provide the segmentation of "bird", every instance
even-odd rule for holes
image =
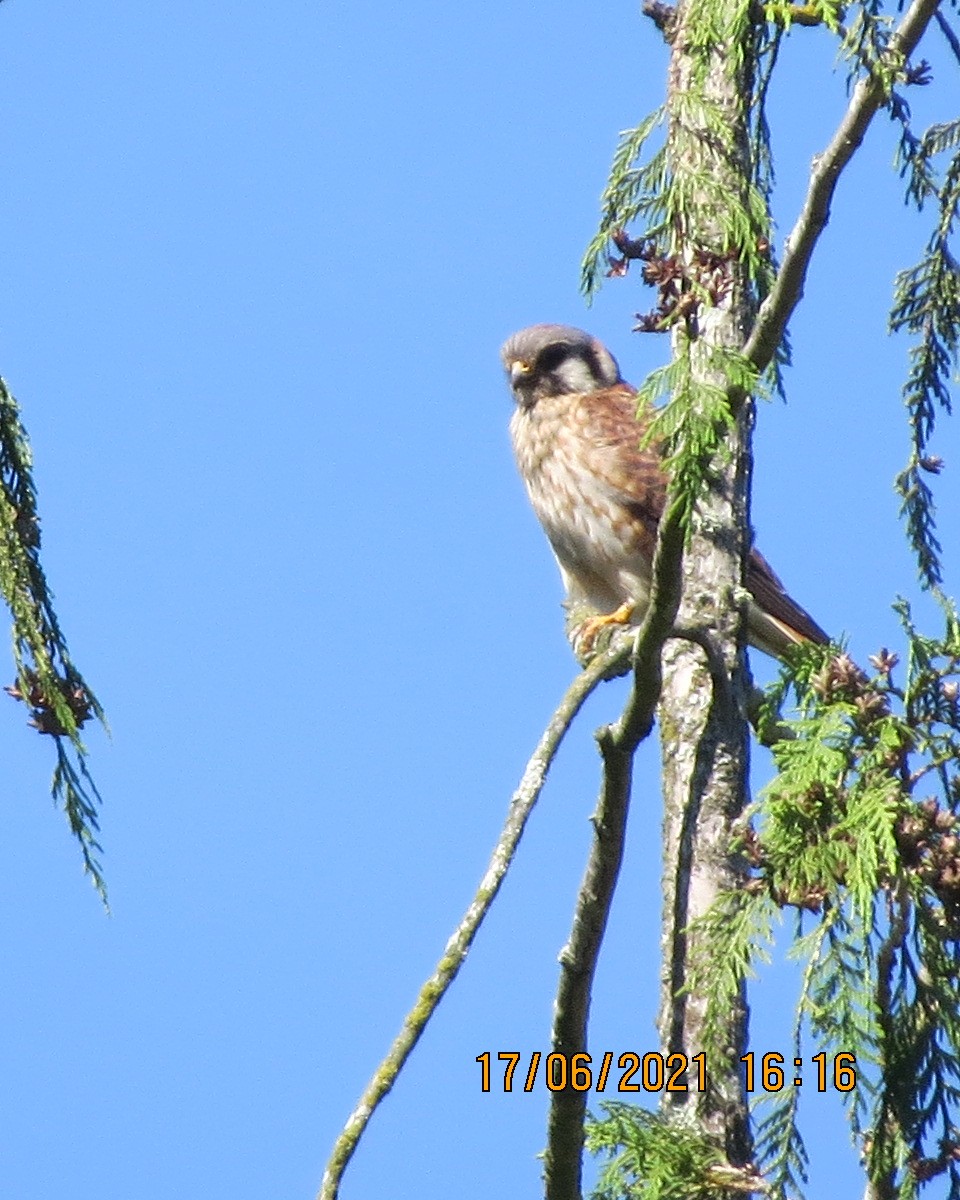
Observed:
[[[637,624],[642,618],[648,603],[658,524],[664,509],[668,480],[657,445],[641,447],[641,439],[652,415],[637,417],[636,391],[623,379],[616,359],[599,340],[579,328],[557,324],[537,324],[514,333],[502,346],[501,357],[516,404],[509,426],[518,468],[533,508],[547,536],[561,573],[568,611],[594,613],[574,634],[574,648],[588,650],[600,627],[609,624]],[[831,639],[791,596],[759,551],[751,549],[746,567],[748,643],[773,657],[782,659],[789,647],[804,643],[827,644]]]

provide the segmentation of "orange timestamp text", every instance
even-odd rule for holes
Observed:
[[[585,1052],[573,1054],[532,1052],[527,1057],[516,1051],[503,1051],[496,1054],[496,1063],[503,1063],[502,1091],[513,1092],[515,1083],[521,1083],[523,1092],[532,1092],[539,1078],[554,1092],[570,1089],[575,1091],[658,1092],[686,1093],[690,1090],[703,1091],[707,1089],[707,1067],[705,1054],[623,1052],[617,1057],[609,1050],[597,1058]],[[788,1061],[782,1054],[771,1052],[759,1056],[751,1052],[740,1057],[745,1091],[778,1092],[791,1083],[795,1087],[802,1087],[805,1060],[796,1057]],[[840,1092],[849,1092],[857,1085],[856,1060],[854,1054],[841,1052],[831,1056],[822,1051],[806,1060],[815,1070],[816,1089],[823,1093],[831,1087]],[[491,1092],[495,1070],[499,1087],[500,1067],[495,1067],[493,1053],[485,1051],[475,1057],[481,1068],[481,1092]],[[792,1060],[793,1074],[786,1068]]]
[[[614,1069],[614,1052],[604,1052],[595,1065],[593,1056],[586,1052],[569,1055],[559,1052],[544,1053],[534,1050],[522,1066],[523,1091],[532,1092],[542,1069],[542,1078],[549,1090],[604,1091],[628,1092],[657,1091],[684,1092],[688,1091],[688,1073],[692,1068],[697,1075],[696,1090],[706,1089],[706,1060],[703,1052],[697,1055],[625,1052],[617,1056]],[[523,1056],[520,1052],[507,1051],[496,1054],[497,1061],[504,1063],[502,1086],[504,1092],[512,1091]],[[492,1054],[488,1050],[475,1057],[481,1068],[481,1091],[491,1091]]]

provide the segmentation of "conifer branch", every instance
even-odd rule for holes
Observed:
[[[960,62],[960,40],[955,32],[939,9],[936,14],[936,19],[942,33],[958,62]]]
[[[16,400],[0,378],[0,594],[11,612],[16,682],[4,689],[10,696],[25,703],[30,711],[29,725],[55,740],[57,759],[51,786],[54,802],[63,807],[72,833],[78,839],[85,867],[105,904],[107,894],[98,858],[98,805],[102,801],[86,766],[87,751],[79,731],[92,716],[106,726],[103,710],[71,659],[40,559],[41,534],[31,450]]]
[[[762,373],[774,359],[790,318],[802,296],[808,268],[816,245],[829,219],[831,202],[840,176],[859,147],[874,116],[887,101],[888,93],[877,73],[856,83],[847,110],[826,150],[815,159],[803,208],[788,238],[783,260],[774,285],[762,305],[744,350],[744,355]],[[889,43],[888,60],[905,63],[916,47],[939,6],[940,0],[913,0]]]
[[[374,1074],[334,1144],[316,1200],[336,1200],[344,1172],[374,1112],[390,1090],[447,990],[456,978],[477,933],[498,892],[516,852],[523,831],[542,790],[548,772],[568,728],[593,690],[627,661],[634,638],[621,636],[581,672],[571,685],[550,720],[528,764],[510,804],[505,823],[479,887],[464,916],[449,939],[436,969],[422,986],[415,1003],[388,1052]]]

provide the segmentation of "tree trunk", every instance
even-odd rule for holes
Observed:
[[[664,654],[664,684],[659,710],[663,763],[664,817],[664,865],[663,966],[659,1031],[663,1051],[692,1057],[702,1051],[705,996],[682,993],[693,957],[710,951],[687,927],[710,908],[720,891],[735,885],[744,869],[730,849],[732,828],[747,799],[749,751],[745,713],[749,679],[744,647],[744,556],[749,546],[750,437],[753,411],[749,400],[740,402],[735,426],[727,438],[729,457],[709,463],[707,486],[694,514],[684,565],[684,591],[677,625],[696,632],[702,643],[680,638],[668,642]],[[696,2],[679,6],[673,34],[669,97],[669,150],[674,177],[708,173],[712,181],[720,180],[732,203],[745,200],[750,178],[747,115],[749,90],[748,66],[735,67],[733,56],[739,48],[744,65],[753,62],[752,46],[719,41],[709,50],[691,46],[690,30]],[[707,1089],[698,1093],[696,1071],[688,1073],[689,1094],[671,1093],[665,1104],[691,1110],[736,1166],[751,1161],[751,1139],[739,1060],[747,1040],[746,996],[729,1016],[725,1033],[726,1061],[707,1061]],[[729,386],[711,353],[712,347],[742,348],[754,312],[739,256],[729,260],[729,292],[713,307],[702,307],[674,339],[674,353],[685,352],[681,342],[690,338],[694,385]],[[727,256],[734,249],[720,227],[715,195],[697,193],[695,182],[683,227],[676,231],[675,253],[689,265],[699,249]],[[703,94],[712,114],[721,114],[726,133],[721,142],[691,100]],[[720,27],[734,25],[729,0],[725,0]],[[752,39],[748,28],[739,36]]]

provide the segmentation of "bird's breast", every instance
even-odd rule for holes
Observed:
[[[586,572],[608,578],[639,550],[639,532],[634,519],[611,486],[602,459],[607,450],[590,439],[588,425],[577,396],[545,397],[530,408],[517,408],[511,421],[511,433],[518,467],[533,507],[562,566],[571,573]]]

